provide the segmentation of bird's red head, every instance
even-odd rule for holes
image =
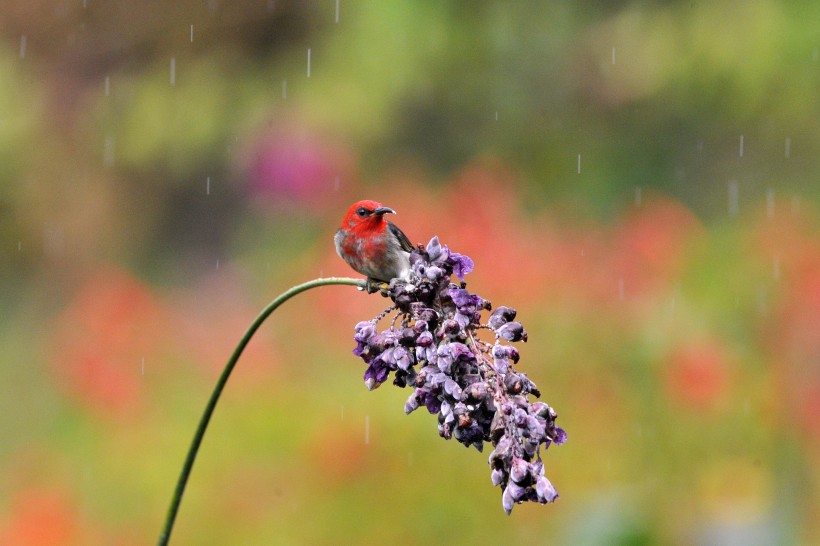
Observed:
[[[362,200],[351,205],[342,222],[341,228],[348,230],[362,231],[376,230],[381,231],[384,227],[386,223],[382,216],[387,213],[396,213],[393,209],[384,206],[379,202],[371,200]]]

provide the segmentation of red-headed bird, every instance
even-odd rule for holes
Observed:
[[[338,255],[356,271],[368,277],[368,286],[371,281],[389,282],[394,278],[409,281],[410,266],[409,256],[414,247],[407,237],[397,226],[383,218],[384,214],[391,213],[395,214],[394,210],[373,200],[363,200],[355,203],[350,207],[334,237],[335,245]]]

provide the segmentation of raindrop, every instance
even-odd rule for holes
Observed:
[[[498,119],[498,111],[495,111],[495,121],[498,121],[499,117]]]
[[[616,48],[614,47],[612,48],[611,57],[611,61],[613,65],[616,63]]]
[[[114,165],[115,144],[115,140],[113,136],[106,136],[104,144],[104,164],[106,167],[110,167]]]
[[[176,63],[175,61],[175,57],[171,57],[170,64],[170,84],[171,86],[175,86],[175,67]]]
[[[580,174],[581,172],[581,154],[578,154],[577,159],[577,173]]]
[[[21,250],[21,241],[18,241],[17,246],[17,251],[20,252]]]
[[[206,177],[206,195],[210,195],[210,176]]]
[[[817,48],[819,47],[814,47],[812,51],[812,59],[813,61],[817,61],[820,56],[820,49]]]
[[[272,12],[274,10],[275,4],[274,0],[268,0],[267,4],[267,8],[269,12]]]
[[[697,150],[700,154],[702,152],[704,148],[704,144],[703,140],[698,140],[697,145]]]
[[[104,92],[106,96],[110,96],[110,77],[106,75],[104,82]]]
[[[370,434],[370,421],[369,416],[365,416],[365,435],[364,442],[365,444],[369,444]]]
[[[191,44],[193,42],[194,26],[192,23],[190,26],[190,40]]]
[[[337,193],[339,191],[340,187],[340,177],[338,176],[336,176],[334,182],[334,189]]]
[[[285,99],[287,98],[287,80],[283,80],[282,83],[282,98]]]
[[[141,361],[141,374],[144,375],[145,363],[145,358],[143,357]]]
[[[744,135],[740,134],[739,147],[739,157],[743,157],[744,149]]]
[[[642,204],[642,188],[638,185],[635,189],[635,206],[640,207]]]
[[[307,50],[307,78],[310,78],[311,72],[311,50],[309,47]]]
[[[336,0],[335,5],[335,23],[339,24],[340,6],[340,1]]]
[[[791,145],[791,138],[786,137],[785,142],[785,158],[789,158],[790,157]]]
[[[220,264],[220,262],[218,258],[216,261],[216,268],[218,271]]]
[[[738,194],[738,184],[737,180],[730,180],[728,184],[728,207],[729,215],[733,216],[737,215],[739,211]]]
[[[770,218],[774,216],[775,208],[775,193],[774,189],[770,188],[767,190],[766,201],[766,206],[767,216]]]
[[[27,36],[25,35],[21,35],[19,47],[19,54],[20,58],[24,58],[26,53],[27,41]]]
[[[773,277],[774,281],[779,281],[780,279],[781,264],[779,256],[775,255],[773,258]]]

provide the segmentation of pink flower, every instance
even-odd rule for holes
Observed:
[[[312,132],[295,123],[289,123],[258,135],[249,142],[244,153],[240,155],[241,170],[247,173],[250,189],[254,195],[279,205],[300,204],[310,204],[302,212],[321,212],[338,198],[349,193],[349,187],[355,183],[355,163],[349,150],[339,142]]]

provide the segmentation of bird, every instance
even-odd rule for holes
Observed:
[[[367,290],[371,291],[372,282],[389,284],[392,279],[410,281],[410,266],[409,257],[414,248],[408,237],[393,223],[384,219],[384,214],[397,214],[393,209],[373,200],[361,200],[352,204],[345,215],[334,237],[334,241],[337,253],[351,268],[367,277]]]

